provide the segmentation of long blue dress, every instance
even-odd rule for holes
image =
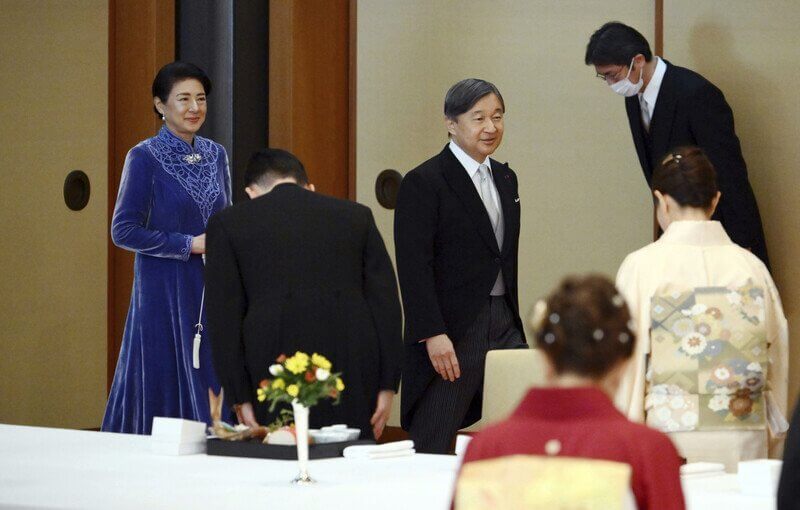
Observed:
[[[126,158],[111,227],[112,241],[118,246],[135,252],[133,289],[119,358],[102,426],[103,431],[150,434],[154,416],[176,417],[210,422],[208,387],[219,393],[219,385],[213,372],[209,340],[204,332],[200,350],[200,369],[193,368],[193,338],[200,313],[203,287],[203,262],[201,256],[190,254],[192,237],[204,233],[210,215],[231,203],[230,177],[226,152],[222,145],[196,135],[193,148],[164,126],[155,137],[145,140],[130,150]]]

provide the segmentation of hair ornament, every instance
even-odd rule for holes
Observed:
[[[604,334],[603,330],[598,328],[594,330],[593,335],[592,335],[595,341],[599,342],[600,341],[604,338]]]
[[[662,163],[664,165],[666,165],[672,162],[674,162],[678,164],[680,164],[683,156],[681,154],[675,153],[671,153],[666,157]]]
[[[544,342],[548,344],[553,344],[555,341],[555,336],[552,332],[548,332],[548,333],[544,335]]]
[[[619,293],[614,295],[612,299],[612,303],[615,307],[620,308],[624,306],[625,302],[624,298],[623,298]]]
[[[547,317],[547,303],[543,300],[539,299],[534,305],[533,312],[531,318],[531,326],[536,330],[542,329],[544,325],[545,318]]]
[[[630,336],[627,332],[623,332],[621,333],[620,333],[618,338],[619,342],[623,344],[627,344],[630,340]]]
[[[557,324],[560,322],[560,318],[559,314],[555,313],[551,313],[549,317],[549,321],[553,324]]]

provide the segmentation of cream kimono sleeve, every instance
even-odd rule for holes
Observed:
[[[768,349],[770,364],[768,375],[769,390],[766,394],[767,399],[769,426],[772,437],[781,438],[789,427],[786,418],[788,410],[788,365],[789,361],[788,324],[782,306],[781,300],[774,283],[766,268],[762,266],[765,296],[765,306]]]
[[[633,323],[633,328],[637,336],[633,355],[625,372],[614,400],[616,407],[630,419],[639,422],[644,422],[644,404],[646,388],[646,378],[647,362],[650,351],[650,300],[639,270],[640,251],[627,256],[618,270],[616,281],[617,288],[627,302]]]

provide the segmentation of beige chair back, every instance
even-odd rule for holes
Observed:
[[[511,349],[507,350],[492,350],[487,353],[485,364],[485,374],[482,413],[482,417],[479,421],[462,431],[468,432],[476,432],[487,425],[504,419],[512,413],[527,392],[529,388],[545,385],[545,362],[542,353],[537,349]]]

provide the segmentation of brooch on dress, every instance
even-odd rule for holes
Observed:
[[[182,158],[186,163],[191,164],[195,164],[199,162],[202,158],[201,154],[195,153],[191,153],[193,154],[188,154],[184,156]]]

